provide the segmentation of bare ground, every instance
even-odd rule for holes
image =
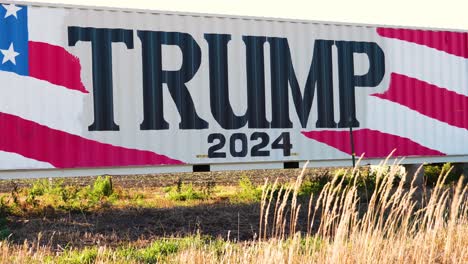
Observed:
[[[221,200],[213,204],[166,208],[107,208],[91,213],[74,212],[70,213],[57,213],[53,210],[47,211],[42,215],[22,217],[10,216],[8,225],[13,234],[10,240],[21,245],[25,240],[44,245],[49,245],[53,248],[63,248],[67,246],[81,247],[99,244],[114,246],[130,243],[143,244],[156,238],[197,234],[241,240],[254,239],[258,231],[258,226],[260,207],[259,203],[247,204],[232,204],[226,201]],[[179,181],[201,185],[211,182],[221,186],[237,185],[241,176],[246,175],[256,184],[263,184],[266,178],[272,181],[277,178],[284,182],[295,179],[300,172],[299,168],[288,170],[267,170],[224,172],[192,173],[149,175],[121,176],[113,176],[113,185],[123,188],[136,189],[143,188],[148,189],[174,185]],[[31,185],[31,180],[2,180],[0,184],[0,192],[10,192],[13,188]],[[83,177],[79,178],[64,178],[65,184],[82,185],[90,184],[95,177]],[[302,201],[303,208],[299,223],[298,229],[305,231],[307,215],[306,209],[308,201]],[[328,169],[309,169],[306,177],[313,177],[329,173]]]
[[[296,178],[300,173],[302,169],[284,169],[280,170],[250,170],[230,171],[208,172],[182,173],[151,174],[129,175],[116,175],[112,176],[114,185],[124,188],[147,188],[173,186],[179,181],[186,183],[191,183],[195,185],[203,185],[210,181],[217,185],[228,186],[237,185],[239,180],[243,176],[247,176],[255,184],[263,184],[267,177],[271,182],[277,178],[284,182]],[[0,179],[0,193],[6,193],[11,191],[14,186],[23,187],[30,186],[33,180],[29,179],[9,180],[4,180]],[[82,186],[90,184],[96,177],[85,176],[83,177],[58,178],[64,181],[64,184]],[[331,168],[315,168],[313,169],[307,169],[306,173],[308,177],[313,177],[329,173]]]

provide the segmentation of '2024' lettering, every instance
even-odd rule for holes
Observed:
[[[253,132],[250,137],[250,142],[255,142],[253,146],[250,149],[250,156],[255,157],[261,157],[270,156],[269,143],[270,145],[270,136],[264,132]],[[245,157],[248,155],[249,147],[249,142],[246,134],[242,133],[234,133],[229,138],[229,152],[232,157]],[[217,133],[208,135],[208,143],[213,144],[208,150],[208,158],[226,158],[226,153],[223,148],[226,144],[226,138],[223,134]],[[283,150],[283,156],[291,156],[291,150],[293,146],[290,141],[290,132],[282,132],[279,137],[275,139],[271,145],[271,150],[278,149]]]

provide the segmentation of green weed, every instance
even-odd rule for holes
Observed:
[[[98,255],[98,250],[95,246],[91,248],[86,248],[82,250],[75,250],[65,251],[55,262],[54,260],[55,263],[80,264],[88,264],[95,263]]]
[[[166,195],[170,200],[177,201],[182,201],[199,200],[206,199],[207,195],[201,191],[199,191],[195,190],[192,184],[186,184],[180,183],[175,187],[169,187],[165,188]]]
[[[112,180],[110,176],[106,176],[104,177],[98,176],[93,185],[92,194],[94,196],[98,199],[102,199],[104,197],[110,197],[113,193],[113,189]]]
[[[428,186],[435,186],[439,177],[444,177],[448,173],[446,178],[444,184],[448,184],[456,182],[460,179],[463,172],[463,170],[455,165],[454,167],[452,163],[445,163],[443,164],[430,164],[424,166],[424,177],[425,181]]]
[[[99,176],[91,185],[83,187],[73,186],[65,186],[63,180],[57,180],[49,179],[34,181],[30,188],[25,188],[22,192],[26,196],[24,201],[18,198],[19,192],[12,192],[13,201],[12,206],[16,205],[21,208],[22,212],[32,212],[41,213],[46,208],[52,208],[70,212],[77,211],[81,212],[100,207],[110,202],[111,203],[118,199],[118,195],[113,191],[112,180],[110,176],[103,177]]]
[[[189,247],[194,248],[200,248],[201,246],[211,242],[211,239],[202,237],[199,235],[180,238],[166,238],[158,240],[153,241],[150,245],[142,248],[128,247],[124,247],[117,249],[116,254],[118,258],[127,261],[134,261],[138,263],[158,263],[165,260],[169,256],[177,253]]]
[[[236,194],[231,197],[230,196],[230,201],[234,203],[249,203],[256,202],[260,201],[262,193],[262,189],[258,187],[255,186],[248,177],[244,175],[240,178],[239,183],[239,191],[235,193]]]
[[[321,192],[325,185],[326,184],[330,181],[330,178],[325,175],[323,176],[322,176],[311,179],[304,180],[304,181],[301,186],[298,195],[301,196],[309,196],[312,194],[317,194]]]

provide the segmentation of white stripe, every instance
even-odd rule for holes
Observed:
[[[27,158],[21,155],[14,153],[0,151],[0,170],[11,170],[12,168],[33,169],[53,168],[55,167],[50,164],[45,162],[42,162]]]
[[[80,92],[72,90],[30,77],[18,75],[14,73],[0,71],[0,89],[1,93],[0,100],[0,112],[6,113],[18,116],[52,128],[79,135],[83,133],[83,128],[81,124],[82,114],[84,107],[84,99],[86,95]]]
[[[460,155],[465,154],[468,147],[468,130],[462,128],[458,128],[428,117],[421,114],[406,107],[390,101],[371,96],[370,95],[367,99],[368,109],[366,123],[361,125],[363,127],[408,138],[426,147],[451,155]]]
[[[59,8],[39,7],[32,7],[28,6],[28,29],[29,39],[33,41],[40,41],[55,45],[62,46],[68,42],[68,37],[67,26],[63,22],[69,13],[66,9]]]
[[[385,38],[382,43],[385,52],[386,68],[387,73],[395,72],[409,76],[438,86],[468,96],[468,60],[464,58],[421,45],[399,40]]]

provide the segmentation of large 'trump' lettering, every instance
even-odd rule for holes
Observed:
[[[355,87],[375,87],[382,81],[385,71],[384,52],[375,42],[338,41],[319,39],[313,41],[313,58],[303,58],[311,62],[304,89],[300,87],[293,65],[289,43],[286,38],[262,36],[241,36],[246,52],[246,69],[247,109],[245,113],[240,115],[234,113],[229,97],[228,54],[228,45],[232,37],[228,34],[204,34],[204,38],[208,44],[209,70],[209,104],[214,119],[223,129],[238,129],[248,125],[249,128],[292,128],[289,107],[289,92],[291,92],[295,109],[302,128],[307,127],[313,100],[316,95],[318,117],[315,126],[319,128],[358,127],[359,122],[356,116]],[[137,30],[137,35],[142,44],[143,109],[144,117],[140,129],[145,130],[156,130],[169,129],[170,125],[164,117],[162,84],[167,86],[181,118],[179,129],[207,129],[210,125],[198,115],[186,83],[192,79],[200,67],[202,50],[191,34],[180,32],[148,31]],[[88,130],[95,131],[119,130],[119,126],[114,122],[112,87],[112,42],[123,42],[128,49],[133,49],[133,31],[124,29],[105,29],[74,27],[68,27],[69,45],[74,46],[79,41],[88,41],[92,44],[94,112],[94,121]],[[165,71],[162,66],[162,45],[174,45],[180,48],[182,55],[182,65],[178,71]],[[267,121],[266,112],[264,49],[265,45],[270,45],[271,93],[272,116],[271,121]],[[338,51],[339,99],[340,119],[337,125],[334,118],[332,50],[335,45]],[[356,76],[354,70],[354,57],[356,53],[366,54],[369,61],[369,68],[366,74]]]

